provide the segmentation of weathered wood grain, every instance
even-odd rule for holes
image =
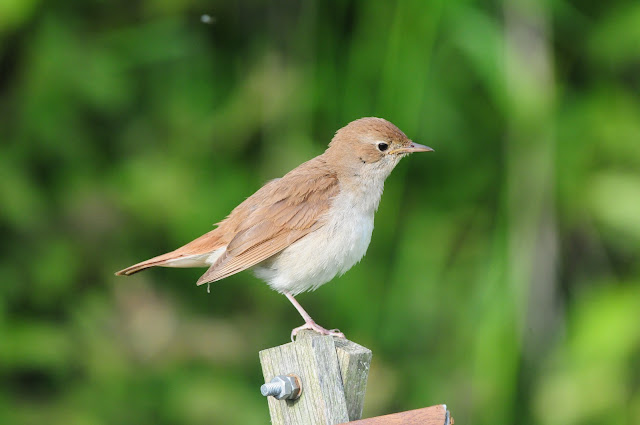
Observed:
[[[301,397],[294,401],[284,400],[278,400],[272,397],[268,397],[268,401],[272,424],[277,425],[296,425],[300,424],[321,425],[333,425],[348,421],[348,414],[334,342],[332,337],[324,336],[310,336],[299,339],[295,342],[261,351],[260,356],[265,382],[269,382],[274,376],[292,373],[300,377],[302,388]]]
[[[265,382],[269,382],[275,376],[293,373],[299,376],[302,384],[302,390],[299,400],[278,400],[272,397],[267,397],[272,423],[276,425],[295,425],[302,424],[335,425],[354,419],[358,419],[361,415],[371,356],[371,351],[350,341],[320,335],[311,331],[301,331],[295,342],[261,351],[260,356]]]
[[[363,407],[369,370],[372,358],[372,352],[367,348],[346,339],[336,339],[334,342],[338,358],[348,412],[349,420],[353,421],[361,418]]]

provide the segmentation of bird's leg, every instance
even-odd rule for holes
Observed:
[[[335,336],[338,337],[345,338],[345,335],[337,329],[328,330],[318,325],[303,308],[294,297],[291,293],[287,292],[282,293],[290,300],[293,305],[301,315],[304,320],[305,320],[305,324],[299,327],[292,329],[291,336],[292,342],[299,331],[307,329],[315,331],[323,335]]]

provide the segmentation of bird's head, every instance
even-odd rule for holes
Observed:
[[[372,178],[380,177],[384,180],[397,164],[402,157],[415,152],[428,152],[434,150],[429,147],[415,143],[406,136],[400,129],[390,122],[380,118],[368,117],[356,120],[337,131],[329,146],[326,153],[333,163],[337,165],[340,171]]]

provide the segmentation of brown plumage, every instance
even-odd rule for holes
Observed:
[[[414,143],[392,123],[379,118],[361,118],[337,131],[328,148],[323,154],[304,163],[281,178],[269,182],[239,205],[213,230],[174,251],[152,258],[119,271],[116,275],[129,275],[153,266],[186,267],[209,267],[196,283],[200,284],[214,282],[249,268],[276,290],[286,295],[305,319],[305,325],[293,330],[292,335],[301,329],[312,329],[325,334],[343,336],[340,332],[327,330],[317,325],[292,296],[298,293],[316,288],[349,269],[362,258],[370,242],[374,215],[381,197],[385,179],[403,156],[413,152],[431,151],[431,148]]]
[[[173,260],[190,256],[207,254],[226,246],[226,251],[196,283],[200,284],[217,281],[246,269],[279,252],[319,226],[318,220],[327,210],[330,204],[330,199],[337,193],[338,185],[336,173],[329,168],[324,157],[319,156],[301,165],[281,178],[270,181],[234,209],[227,218],[217,224],[217,228],[173,251],[136,264],[117,272],[116,275],[130,275],[150,267],[164,265]]]

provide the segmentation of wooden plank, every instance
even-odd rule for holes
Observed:
[[[369,370],[372,358],[372,352],[367,348],[346,339],[335,339],[334,343],[336,348],[348,413],[349,421],[361,419]]]
[[[443,404],[420,409],[360,420],[353,421],[348,423],[350,425],[453,425],[454,422],[447,410],[446,405]]]
[[[272,397],[268,397],[268,402],[272,423],[276,425],[296,425],[300,424],[321,425],[336,425],[349,420],[336,349],[333,338],[312,333],[301,333],[300,337],[294,342],[261,351],[260,356],[265,382],[270,382],[273,377],[279,375],[295,374],[301,378],[302,390],[300,397],[296,400],[278,400]]]

